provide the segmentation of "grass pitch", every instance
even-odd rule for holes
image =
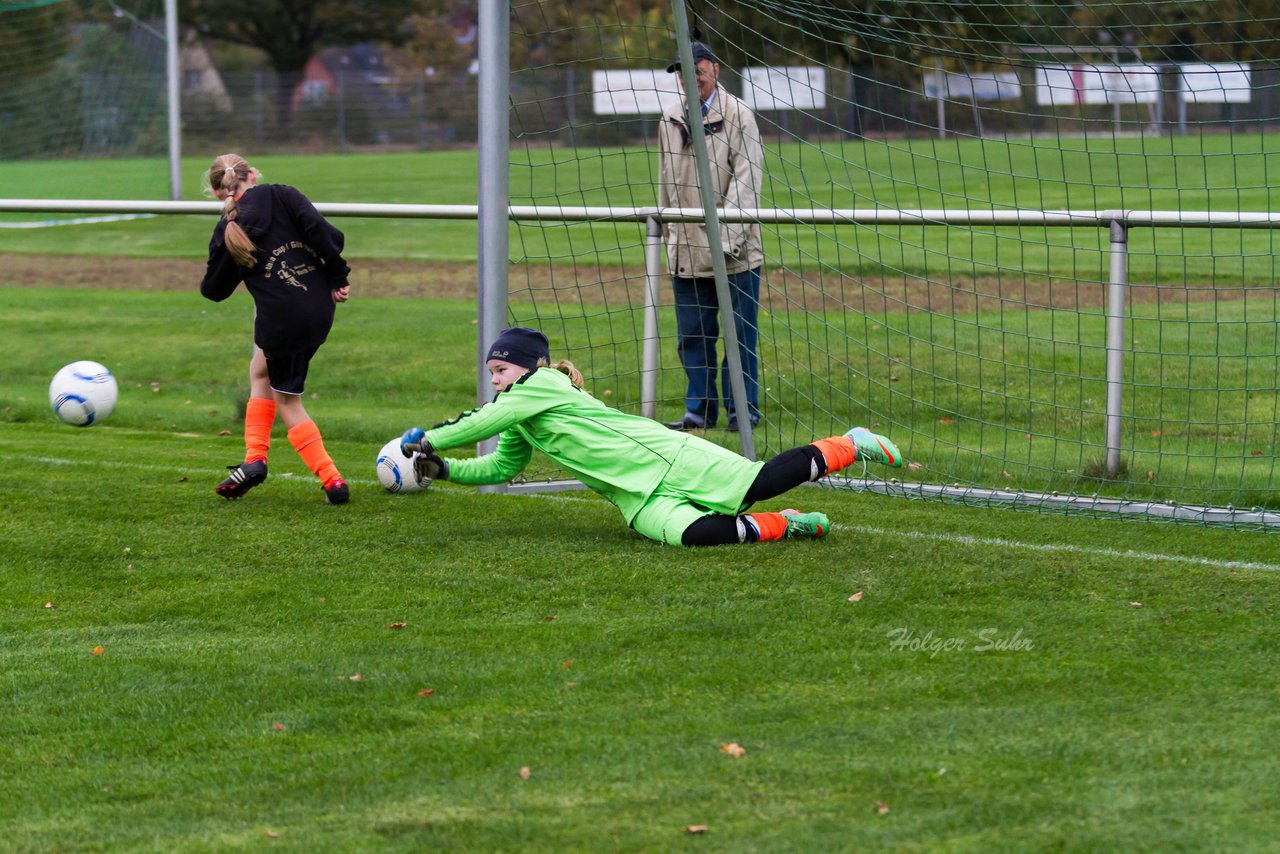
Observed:
[[[207,305],[192,294],[7,290],[0,385],[0,698],[0,839],[13,851],[426,850],[793,850],[1260,850],[1274,845],[1280,773],[1273,760],[1280,539],[1268,535],[957,508],[804,488],[768,504],[826,511],[836,528],[825,541],[702,550],[662,548],[626,530],[612,506],[588,493],[499,497],[445,484],[412,496],[386,496],[373,478],[373,457],[387,437],[467,407],[474,395],[472,307],[434,303],[433,335],[416,334],[400,300],[353,302],[315,363],[307,404],[354,490],[351,505],[331,508],[278,431],[269,481],[238,502],[220,500],[211,489],[240,452],[239,404],[248,352],[246,304]],[[100,354],[122,380],[119,408],[103,425],[82,431],[58,423],[46,408],[47,379],[64,361]],[[81,325],[64,333],[74,303]]]

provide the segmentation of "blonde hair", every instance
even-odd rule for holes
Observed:
[[[584,380],[583,376],[573,363],[567,360],[560,360],[551,364],[547,358],[540,358],[537,363],[538,367],[549,367],[559,371],[567,375],[575,386],[580,389],[584,389]]]
[[[252,267],[255,262],[254,253],[256,246],[236,220],[238,210],[237,195],[243,192],[244,186],[252,177],[259,174],[243,157],[234,153],[227,153],[214,159],[206,176],[209,191],[220,190],[225,196],[223,217],[226,221],[225,240],[227,248],[238,265]]]

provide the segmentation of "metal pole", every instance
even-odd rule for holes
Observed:
[[[681,75],[685,93],[686,119],[695,156],[700,194],[704,211],[705,226],[709,241],[727,362],[729,367],[731,391],[737,413],[742,455],[755,460],[754,440],[736,329],[736,324],[729,287],[724,252],[714,250],[720,239],[720,222],[705,136],[701,131],[703,125],[698,97],[685,0],[672,0],[678,46],[681,63]]]
[[[938,135],[941,140],[946,138],[946,117],[944,96],[947,92],[947,84],[944,75],[943,65],[941,57],[935,57],[935,64],[937,85],[936,102]]]
[[[339,68],[337,72],[337,94],[336,127],[338,149],[340,153],[345,153],[346,145],[345,122],[345,73],[343,68]]]
[[[257,71],[254,75],[254,119],[255,139],[260,149],[265,143],[265,136],[264,129],[265,125],[264,116],[265,101],[262,82],[262,71]]]
[[[508,311],[509,217],[509,55],[510,21],[507,0],[479,0],[478,151],[478,238],[477,403],[481,406],[493,397],[486,364],[487,348],[505,325]],[[478,444],[478,454],[492,453],[498,442],[493,438]],[[504,485],[478,488],[483,492],[506,492]]]
[[[646,219],[645,266],[645,292],[643,320],[643,336],[641,382],[641,415],[651,419],[656,417],[657,395],[657,371],[659,338],[658,327],[658,308],[663,244],[662,237],[662,224],[653,216]]]
[[[1117,476],[1121,465],[1121,449],[1127,276],[1127,225],[1121,220],[1114,220],[1110,226],[1110,281],[1107,287],[1106,338],[1107,344],[1106,375],[1107,379],[1106,428],[1106,449],[1105,465],[1108,476]]]
[[[177,0],[165,0],[167,85],[168,93],[168,123],[170,178],[170,198],[174,201],[181,201],[181,124],[180,89],[181,77],[179,57]]]

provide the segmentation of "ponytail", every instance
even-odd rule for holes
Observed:
[[[229,153],[215,158],[206,177],[211,192],[215,189],[220,190],[225,196],[223,218],[226,222],[224,239],[229,253],[240,266],[250,267],[254,266],[256,246],[236,220],[238,212],[237,195],[243,192],[241,188],[256,171],[240,155]]]
[[[559,360],[553,364],[544,358],[538,361],[538,367],[548,367],[560,371],[569,377],[574,386],[580,389],[584,389],[585,382],[583,376],[577,367],[571,362],[567,360]]]

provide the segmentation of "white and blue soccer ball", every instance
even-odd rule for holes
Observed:
[[[405,457],[400,448],[402,438],[398,437],[387,442],[379,452],[376,465],[377,475],[380,483],[390,493],[408,493],[421,491],[430,485],[431,479],[416,479],[414,471],[414,459],[420,455],[415,452],[412,457]]]
[[[117,401],[118,389],[115,377],[104,365],[93,361],[78,361],[67,365],[57,372],[50,385],[50,400],[53,410],[60,420],[75,426],[89,427],[102,421],[110,415]]]

